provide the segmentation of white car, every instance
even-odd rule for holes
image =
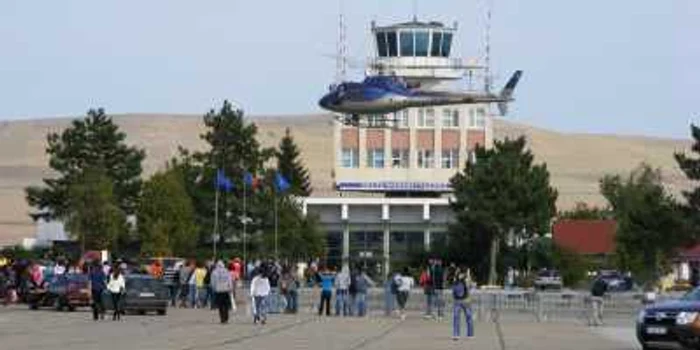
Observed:
[[[551,289],[562,289],[563,285],[561,277],[557,270],[544,270],[539,272],[537,277],[534,283],[536,289],[540,290]]]

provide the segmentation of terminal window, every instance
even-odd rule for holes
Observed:
[[[449,57],[451,48],[452,34],[453,33],[444,33],[443,36],[442,43],[441,56],[445,57]]]
[[[457,109],[453,109],[445,108],[447,109],[443,109],[442,124],[443,128],[444,127],[452,128],[459,127],[459,110]]]
[[[342,151],[342,167],[347,168],[359,168],[359,151],[355,148],[344,148]]]
[[[431,55],[431,56],[436,57],[437,57],[441,56],[440,51],[441,53],[442,32],[436,31],[432,34]]]
[[[407,149],[393,149],[392,152],[392,167],[395,168],[408,168],[409,166],[409,150]]]
[[[404,111],[395,112],[394,115],[394,127],[397,128],[408,128],[408,110],[402,110]]]
[[[434,127],[435,125],[435,111],[433,108],[429,108],[425,109],[421,107],[418,111],[417,126],[420,127]]]
[[[388,56],[388,50],[387,43],[386,32],[377,32],[376,35],[376,40],[378,52],[379,57],[384,57]]]
[[[450,169],[457,168],[459,163],[459,149],[447,149],[442,151],[441,165],[443,169]]]
[[[417,162],[418,168],[433,168],[434,157],[434,153],[433,150],[429,149],[419,149],[421,150],[417,150]]]
[[[384,149],[369,149],[367,152],[367,167],[372,168],[384,168],[385,164],[384,159]]]
[[[398,52],[397,48],[398,46],[397,33],[392,31],[393,32],[387,32],[388,53],[389,57],[394,57],[398,56]]]
[[[485,128],[485,124],[486,110],[482,107],[474,109],[470,109],[469,116],[470,117],[469,126],[472,128]]]

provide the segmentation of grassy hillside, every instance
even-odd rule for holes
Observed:
[[[673,152],[688,149],[690,141],[644,137],[561,133],[498,120],[494,123],[496,139],[525,135],[538,160],[547,162],[553,181],[560,194],[558,204],[560,208],[568,208],[578,201],[601,205],[605,202],[598,193],[597,180],[606,173],[626,173],[642,161],[663,168],[665,182],[673,193],[677,194],[689,185],[673,161]],[[41,183],[41,178],[50,175],[44,150],[46,132],[61,130],[69,124],[69,119],[48,119],[43,120],[0,122],[0,245],[18,241],[23,237],[34,237],[35,228],[27,214],[29,210],[25,202],[23,187]],[[314,195],[323,196],[333,195],[332,186],[333,144],[331,128],[333,121],[328,115],[304,115],[300,116],[264,117],[251,118],[258,124],[261,140],[266,145],[276,145],[283,134],[285,127],[290,127],[302,150],[304,158],[311,172]],[[203,132],[200,116],[184,115],[119,115],[114,118],[128,135],[128,142],[147,149],[145,172],[149,174],[162,167],[165,161],[176,154],[178,145],[191,149],[198,149],[205,146],[198,136]]]

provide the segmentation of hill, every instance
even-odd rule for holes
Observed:
[[[673,152],[689,149],[690,141],[647,137],[564,133],[531,127],[497,119],[494,124],[496,139],[525,135],[538,161],[546,162],[551,173],[553,185],[559,189],[558,208],[565,209],[580,201],[603,206],[605,201],[598,193],[598,179],[607,173],[626,173],[643,161],[662,168],[665,183],[674,194],[679,195],[681,190],[689,187],[689,183],[677,167],[673,158]],[[28,216],[29,209],[24,199],[24,187],[41,183],[41,178],[51,175],[44,150],[46,134],[52,131],[60,131],[70,123],[69,119],[53,119],[0,122],[0,245],[16,242],[25,237],[34,237],[35,228]],[[264,145],[276,145],[288,125],[299,144],[311,173],[315,196],[334,196],[332,184],[333,144],[331,129],[333,121],[329,115],[304,115],[300,116],[251,117],[258,126],[261,140]],[[162,167],[168,159],[176,154],[179,145],[191,149],[201,149],[204,145],[199,136],[203,131],[201,116],[187,115],[132,114],[115,116],[115,120],[128,135],[128,142],[146,149],[147,157],[144,167],[147,175]]]

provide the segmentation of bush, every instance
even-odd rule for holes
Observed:
[[[590,268],[590,264],[587,258],[577,253],[560,248],[556,248],[554,252],[554,261],[560,272],[563,284],[570,287],[577,287],[586,279],[587,273]]]

